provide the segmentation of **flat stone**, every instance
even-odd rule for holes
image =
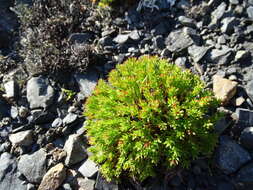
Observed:
[[[27,190],[27,185],[23,183],[23,181],[19,179],[19,177],[17,171],[17,164],[14,158],[12,158],[11,154],[10,154],[6,152],[1,154],[0,155],[0,189],[3,190]]]
[[[26,131],[22,131],[17,133],[11,134],[10,133],[9,139],[13,145],[26,146],[28,146],[32,144],[33,142],[33,134],[32,130],[28,130]]]
[[[18,163],[18,170],[26,177],[29,182],[34,183],[40,183],[43,177],[46,173],[46,167],[47,169],[46,162],[46,152],[42,149],[39,150],[30,155],[26,154],[21,156],[20,159]]]
[[[66,159],[65,160],[65,164],[66,166],[70,166],[84,160],[88,157],[86,149],[84,144],[83,141],[79,135],[73,134],[74,135],[70,135],[64,146],[64,150],[66,151],[67,155]]]
[[[193,59],[195,63],[198,63],[205,55],[210,48],[210,47],[199,46],[193,45],[194,46],[190,46],[188,49],[188,52],[189,54]]]
[[[192,28],[196,27],[195,22],[193,19],[183,16],[179,16],[178,19],[181,24],[185,26],[192,27],[194,27]]]
[[[56,128],[62,126],[63,122],[64,121],[60,118],[56,118],[52,123],[53,124],[51,124],[53,128]],[[65,120],[65,122],[66,122],[66,121]]]
[[[87,178],[77,178],[77,182],[80,188],[78,189],[81,190],[95,190],[95,181]]]
[[[234,5],[238,5],[239,3],[239,1],[237,0],[229,0],[230,4]]]
[[[234,27],[238,25],[239,24],[238,20],[234,17],[228,17],[224,18],[221,22],[222,23],[221,32],[224,33],[230,34],[234,31]]]
[[[18,85],[16,81],[15,80],[11,80],[4,83],[5,92],[4,96],[9,99],[16,98],[18,95]]]
[[[253,19],[253,6],[251,6],[247,8],[247,13],[249,18],[252,19]]]
[[[253,150],[253,127],[246,127],[242,132],[240,136],[240,142],[243,147],[249,150]]]
[[[135,41],[141,40],[140,39],[141,35],[140,31],[136,30],[134,30],[129,34],[129,38]]]
[[[78,74],[74,75],[75,78],[78,84],[79,88],[81,92],[84,96],[85,97],[87,97],[91,95],[97,83],[99,76],[97,72],[95,72],[91,71],[86,74]]]
[[[214,24],[218,24],[220,20],[223,16],[225,13],[226,8],[227,6],[225,2],[223,2],[212,12],[211,16],[213,25]]]
[[[64,126],[74,123],[78,118],[77,114],[72,113],[68,113],[63,119],[63,121],[62,121]]]
[[[231,49],[227,47],[223,47],[222,49],[213,49],[210,53],[210,55],[211,61],[220,65],[224,65],[228,63],[230,60],[232,49]]]
[[[238,170],[242,165],[251,160],[250,154],[243,148],[234,141],[232,140],[227,136],[221,136],[220,139],[220,144],[216,152],[216,156],[215,154],[216,159],[216,163],[219,168],[226,174],[231,174]]]
[[[32,77],[27,83],[27,99],[30,105],[31,110],[32,109],[39,108],[45,108],[52,104],[53,103],[54,95],[54,90],[49,84],[48,80],[46,78],[39,76],[41,77]]]
[[[113,42],[120,44],[122,44],[126,43],[129,39],[129,34],[118,34],[113,40]]]
[[[237,50],[235,57],[235,61],[238,61],[245,58],[249,57],[250,53],[248,51],[244,50],[239,50],[238,52]]]
[[[49,170],[47,172],[43,178],[41,184],[39,186],[38,190],[54,190],[58,189],[65,179],[66,177],[66,169],[62,163],[60,163],[53,167]]]
[[[236,93],[237,85],[238,83],[234,81],[231,81],[227,79],[223,78],[218,75],[214,75],[216,76],[213,76],[213,90],[215,97],[221,100],[223,104],[227,104],[230,100]]]
[[[170,52],[175,52],[177,53],[182,51],[186,49],[194,43],[193,39],[188,35],[186,34],[181,30],[178,30],[171,32],[165,41],[165,45],[167,46],[168,50],[172,51]]]
[[[81,166],[78,170],[84,177],[88,177],[89,178],[93,176],[97,173],[99,168],[98,168],[97,164],[92,161],[93,160],[87,159]]]
[[[237,108],[235,114],[236,112],[236,114],[238,121],[236,121],[240,124],[243,124],[245,126],[249,126],[253,125],[253,111],[246,109],[241,108]]]

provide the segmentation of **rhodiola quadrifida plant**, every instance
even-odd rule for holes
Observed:
[[[138,59],[134,58],[128,59],[125,63],[117,66],[114,70],[109,73],[108,81],[100,80],[92,96],[89,97],[85,105],[86,126],[88,139],[91,146],[88,150],[93,153],[92,159],[102,167],[100,169],[106,180],[119,179],[123,174],[141,181],[150,176],[154,176],[158,167],[165,168],[169,170],[177,166],[188,167],[191,161],[202,155],[207,155],[211,154],[217,142],[217,135],[213,131],[214,125],[218,118],[217,108],[219,105],[219,100],[215,99],[211,91],[204,88],[204,84],[197,75],[192,74],[190,71],[183,71],[177,66],[157,57],[144,56]]]

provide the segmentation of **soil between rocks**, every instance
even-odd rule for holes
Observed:
[[[18,35],[19,27],[17,14],[9,8],[14,6],[14,1],[0,0],[0,61],[1,65],[0,114],[0,189],[15,190],[20,189],[62,189],[67,190],[74,189],[97,190],[113,189],[135,189],[212,190],[253,189],[253,168],[252,161],[253,139],[253,86],[252,63],[253,43],[252,39],[253,29],[253,0],[221,0],[199,1],[178,0],[174,6],[170,7],[165,1],[159,0],[156,5],[159,9],[144,8],[140,11],[135,11],[138,5],[134,4],[129,7],[122,6],[116,10],[98,10],[93,7],[89,8],[87,16],[82,22],[83,30],[69,34],[68,40],[79,48],[82,44],[91,45],[102,58],[102,64],[96,65],[91,65],[85,73],[72,72],[67,75],[59,73],[55,76],[49,71],[42,74],[33,72],[26,67],[26,63],[15,49],[17,43],[26,37]],[[216,87],[215,93],[223,98],[226,103],[221,109],[227,113],[225,118],[217,124],[216,129],[220,136],[219,144],[212,158],[201,158],[193,162],[191,168],[171,175],[167,178],[161,177],[147,179],[143,184],[138,184],[126,178],[122,184],[108,183],[101,176],[96,166],[88,158],[86,140],[83,136],[84,132],[83,126],[82,105],[85,100],[92,92],[99,78],[105,78],[109,71],[129,57],[138,57],[145,54],[158,55],[201,76],[209,88]],[[219,75],[218,79],[213,80],[214,75]],[[33,4],[30,0],[22,3]]]

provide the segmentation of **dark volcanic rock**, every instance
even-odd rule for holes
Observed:
[[[19,162],[18,163],[18,170],[26,177],[29,182],[34,183],[40,183],[40,182],[45,174],[46,174],[46,152],[42,149],[39,150],[30,155],[22,155]]]
[[[239,169],[242,165],[251,160],[250,154],[243,148],[234,141],[232,140],[227,136],[221,136],[220,139],[220,145],[217,150],[216,153],[216,163],[219,168],[226,174],[230,174],[234,172]]]
[[[238,124],[240,124],[244,126],[252,126],[253,124],[253,111],[246,109],[241,108],[237,108],[236,111],[236,113],[238,121],[237,120]]]
[[[241,145],[247,149],[252,150],[253,150],[253,127],[248,127],[244,129],[241,134],[240,139],[240,143],[243,144]]]
[[[165,44],[170,51],[173,52],[180,52],[186,49],[194,43],[193,39],[187,34],[186,34],[181,30],[178,30],[171,32],[167,38],[165,42]]]
[[[26,190],[27,188],[25,184],[20,180],[17,171],[17,164],[16,162],[9,153],[5,152],[6,153],[2,153],[0,157],[0,189],[3,190]]]
[[[242,168],[241,168],[237,174],[236,179],[237,182],[245,184],[252,184],[253,186],[253,163],[250,163],[248,164]]]
[[[193,59],[195,63],[198,63],[205,55],[210,48],[210,47],[199,46],[193,45],[194,46],[190,46],[188,49],[188,52],[189,54]]]

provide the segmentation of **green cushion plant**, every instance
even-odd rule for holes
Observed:
[[[119,179],[123,174],[141,181],[150,176],[154,176],[158,167],[169,170],[177,166],[188,167],[191,161],[201,155],[209,155],[213,150],[217,142],[217,136],[213,131],[213,127],[220,115],[215,111],[219,104],[219,100],[215,99],[211,91],[205,89],[204,84],[197,75],[192,74],[190,71],[183,71],[178,67],[172,64],[169,64],[166,60],[155,57],[144,56],[138,59],[131,58],[121,65],[117,65],[116,69],[109,73],[108,81],[100,80],[92,96],[89,97],[85,105],[86,126],[88,139],[91,146],[89,150],[92,154],[92,159],[101,166],[101,171],[107,180]]]

